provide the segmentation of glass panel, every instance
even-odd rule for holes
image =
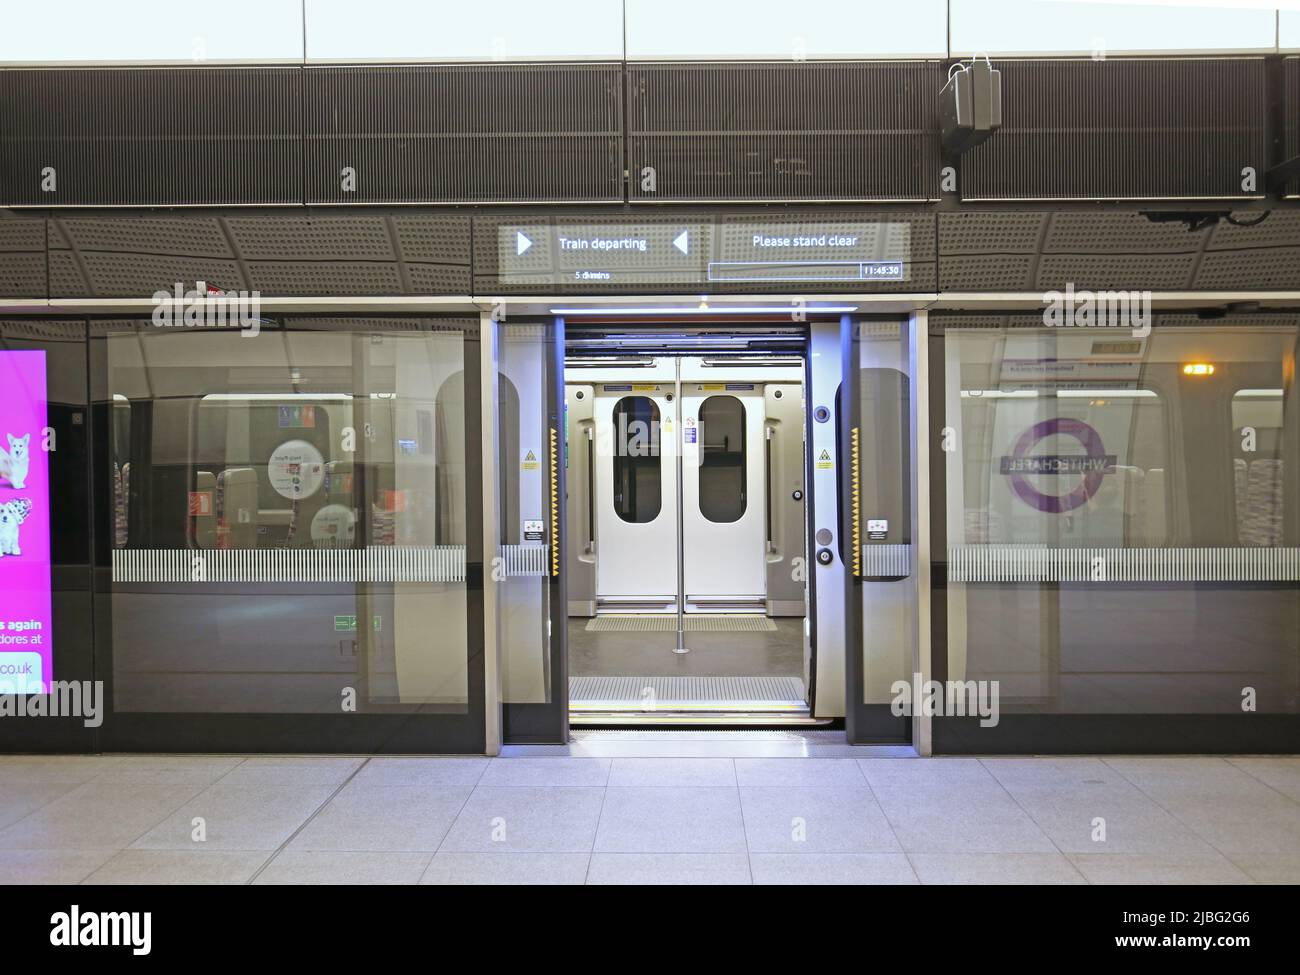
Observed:
[[[893,702],[897,694],[895,682],[912,680],[916,636],[911,621],[916,609],[916,590],[912,580],[912,432],[907,327],[895,322],[866,322],[859,325],[858,428],[856,448],[848,431],[841,452],[849,463],[857,449],[856,496],[844,500],[851,505],[856,503],[859,552],[853,553],[853,539],[843,540],[842,553],[852,572],[855,557],[861,584],[863,675],[863,702],[874,706]]]
[[[656,520],[662,508],[660,461],[660,410],[652,399],[642,396],[622,397],[613,407],[613,419],[616,441],[613,460],[614,508],[623,522],[646,523]]]
[[[709,396],[699,406],[699,425],[701,444],[699,471],[699,503],[702,515],[708,520],[717,523],[730,523],[740,520],[746,509],[746,426],[744,405],[738,398],[731,396]]]
[[[1261,3],[1258,9],[1242,9],[1245,5],[1191,3],[1176,6],[1169,3],[1042,2],[1034,0],[950,0],[950,52],[952,56],[977,52],[1036,55],[1055,52],[1183,51],[1273,49],[1276,35],[1276,13]]]
[[[0,695],[55,693],[54,683],[93,678],[92,639],[87,573],[90,541],[89,502],[86,490],[86,386],[85,325],[79,322],[0,321]],[[21,722],[11,718],[0,729],[0,736],[8,750],[33,750],[18,743],[40,740],[42,722]]]
[[[265,328],[255,337],[229,332],[123,327],[107,336],[115,519],[112,610],[115,708],[122,711],[275,712],[403,711],[464,713],[468,706],[466,555],[467,496],[465,336],[461,327],[423,322],[374,322],[363,328],[296,322],[291,330]]]
[[[955,450],[947,454],[949,678],[999,681],[1003,712],[1136,713],[1241,713],[1248,693],[1259,711],[1294,712],[1300,707],[1300,602],[1297,598],[1297,526],[1284,520],[1284,498],[1295,496],[1294,470],[1285,470],[1300,427],[1290,376],[1294,376],[1297,328],[1248,326],[1157,326],[1147,338],[1101,336],[1099,329],[953,328],[945,332],[946,424],[955,430]]]
[[[552,0],[544,4],[520,0],[493,0],[487,3],[460,5],[453,11],[441,4],[413,4],[406,0],[370,0],[364,16],[357,16],[349,0],[313,0],[305,8],[310,60],[327,62],[466,61],[588,60],[617,61],[624,59],[622,5],[581,0]]]
[[[501,325],[499,434],[502,442],[501,479],[501,564],[504,575],[500,585],[502,668],[502,700],[507,703],[548,703],[551,699],[550,594],[550,531],[551,479],[549,467],[550,427],[548,420],[548,358],[555,348],[550,325]]]
[[[626,60],[728,60],[853,59],[886,56],[918,57],[926,54],[944,56],[947,52],[945,0],[920,0],[892,7],[886,18],[875,5],[854,0],[818,0],[792,5],[774,0],[757,0],[746,5],[746,16],[740,17],[727,4],[704,4],[681,0],[626,0],[626,38]]]
[[[190,62],[301,62],[304,53],[302,12],[299,4],[256,0],[224,0],[219,6],[210,0],[136,0],[129,4],[105,4],[89,0],[67,0],[55,19],[42,15],[38,8],[7,4],[5,32],[0,32],[0,61],[46,64],[62,62],[76,64],[94,62],[129,63]],[[244,25],[244,29],[212,30],[214,15],[219,13],[223,23]],[[174,25],[167,37],[149,37],[160,22]]]

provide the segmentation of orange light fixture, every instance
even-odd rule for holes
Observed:
[[[1202,377],[1213,375],[1215,371],[1215,366],[1209,363],[1198,362],[1184,364],[1182,368],[1183,374],[1187,376]]]

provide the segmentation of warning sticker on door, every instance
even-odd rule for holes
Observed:
[[[531,471],[540,469],[540,462],[535,451],[530,449],[525,452],[521,461],[521,469]]]
[[[697,443],[697,427],[695,417],[686,417],[684,420],[684,429],[683,431],[684,443],[691,444]]]
[[[867,529],[868,539],[872,541],[883,541],[887,540],[888,534],[888,519],[868,519],[867,524]]]
[[[833,468],[833,460],[828,450],[823,448],[817,458],[816,465],[817,469],[825,470],[829,470]]]
[[[540,520],[527,520],[523,522],[522,533],[524,542],[543,542],[545,539],[545,528],[544,521]]]

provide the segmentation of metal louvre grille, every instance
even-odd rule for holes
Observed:
[[[477,65],[305,68],[306,185],[309,202],[344,203],[387,202],[486,202],[621,201],[622,191],[620,69],[609,65]],[[345,192],[340,174],[346,166],[355,171],[355,191]]]
[[[988,141],[963,157],[961,194],[965,200],[1068,199],[1240,198],[1256,195],[1242,191],[1242,168],[1252,166],[1261,177],[1267,166],[1266,119],[1266,63],[1261,59],[1111,59],[1101,60],[999,61],[1002,74],[1003,126]]]
[[[936,96],[943,82],[937,62],[708,65],[628,65],[629,199],[635,203],[680,200],[927,200],[935,198],[938,169],[938,138],[935,130]],[[644,167],[654,168],[655,190],[642,189]]]
[[[1284,149],[1284,160],[1300,155],[1300,58],[1290,57],[1283,60],[1283,103],[1285,107],[1285,117],[1283,137]],[[1291,197],[1300,196],[1300,177],[1290,181],[1286,187],[1286,196]]]
[[[301,203],[300,80],[298,69],[179,68],[173,69],[0,70],[0,204],[62,206]],[[54,169],[55,192],[42,191],[43,170]]]

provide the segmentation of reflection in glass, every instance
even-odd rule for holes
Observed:
[[[1242,688],[1253,687],[1262,713],[1300,710],[1300,612],[1295,571],[1300,539],[1284,515],[1297,487],[1285,466],[1299,436],[1293,384],[1298,332],[1294,325],[1163,325],[1157,321],[1148,337],[1116,336],[1103,329],[1046,329],[1038,327],[947,328],[944,339],[945,425],[952,429],[956,448],[946,454],[948,678],[999,681],[1003,711],[1086,713],[1242,713]]]
[[[115,707],[125,711],[339,712],[343,694],[354,694],[357,710],[466,711],[468,697],[466,559],[466,412],[464,332],[454,326],[374,321],[354,329],[303,322],[248,339],[233,331],[175,332],[125,324],[106,339],[109,390],[113,401],[110,455],[115,514],[113,588]]]
[[[1232,400],[1232,430],[1234,509],[1237,538],[1243,546],[1274,547],[1282,545],[1284,521],[1284,445],[1285,441],[1284,390],[1278,389],[1243,389],[1234,393]]]

